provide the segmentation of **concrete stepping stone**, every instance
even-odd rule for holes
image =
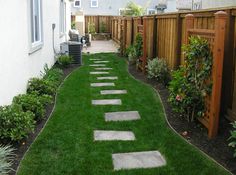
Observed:
[[[100,63],[108,63],[110,61],[94,61],[95,64]]]
[[[129,111],[125,112],[115,112],[105,113],[105,121],[124,121],[139,120],[141,118],[138,111]]]
[[[115,86],[115,84],[113,83],[91,83],[91,85],[90,83],[91,87],[100,87],[111,86]]]
[[[97,80],[117,80],[119,78],[115,76],[113,77],[97,77]]]
[[[129,131],[109,131],[99,130],[95,130],[94,133],[94,140],[97,141],[113,141],[117,140],[126,141],[131,141],[135,140],[135,136],[133,132]]]
[[[126,153],[116,154],[112,154],[113,163],[114,167],[114,170],[130,169],[147,168],[153,168],[160,167],[166,165],[166,162],[164,158],[159,151],[149,151],[145,152],[140,152]]]
[[[92,100],[92,105],[121,105],[122,103],[120,99],[106,99],[102,100]]]
[[[90,72],[91,75],[95,75],[104,74],[109,74],[109,72],[105,72],[101,71],[102,72]]]
[[[104,95],[117,94],[127,94],[127,90],[103,90],[99,92],[102,94],[100,95]]]
[[[112,70],[112,68],[95,68],[95,70]]]
[[[92,64],[88,66],[95,67],[105,67],[107,65],[103,64]]]
[[[92,61],[102,61],[102,59],[98,58],[94,59],[89,59]]]

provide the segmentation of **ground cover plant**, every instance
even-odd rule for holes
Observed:
[[[236,122],[234,122],[233,124],[232,122],[233,128],[234,129],[230,132],[231,134],[231,135],[229,139],[231,142],[229,144],[230,147],[234,148],[234,157],[236,157]]]
[[[190,37],[189,44],[183,47],[185,55],[185,65],[180,67],[180,68],[172,73],[172,80],[169,87],[170,93],[169,100],[173,107],[173,110],[177,112],[182,114],[188,121],[192,121],[198,117],[203,117],[205,113],[205,101],[206,97],[210,94],[212,85],[210,78],[212,67],[212,54],[207,40],[203,39],[199,37]]]
[[[128,74],[126,61],[114,54],[98,54],[94,55],[84,55],[84,66],[73,72],[67,79],[59,90],[55,109],[45,128],[33,144],[21,163],[18,173],[18,175],[33,174],[69,174],[92,175],[166,175],[172,174],[187,175],[206,175],[214,173],[214,175],[224,175],[228,173],[178,136],[169,128],[165,120],[164,113],[161,102],[156,93],[152,88],[135,80]],[[167,165],[160,168],[113,171],[111,153],[118,153],[140,151],[149,151],[152,150],[159,150],[166,157]],[[104,97],[100,95],[100,90],[105,88],[94,88],[90,87],[90,83],[97,82],[96,76],[89,76],[89,72],[94,69],[87,65],[94,62],[87,60],[90,58],[100,58],[111,61],[106,65],[113,68],[110,75],[120,77],[115,82],[117,89],[126,89],[129,93],[125,95],[108,95]],[[131,130],[135,133],[136,141],[127,141],[95,142],[93,138],[93,132],[95,129],[108,130]],[[138,110],[141,116],[141,120],[129,122],[113,122],[105,123],[104,118],[104,112],[129,111],[131,110]],[[122,102],[122,106],[91,106],[91,99],[101,99],[103,98],[121,98]],[[114,87],[108,87],[105,89],[114,89]]]
[[[0,174],[3,175],[7,175],[11,170],[12,160],[13,162],[14,156],[15,156],[13,152],[15,150],[9,146],[4,146],[0,145]]]

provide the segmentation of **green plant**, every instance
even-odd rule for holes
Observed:
[[[71,24],[71,29],[76,29],[76,25],[75,21],[72,21]]]
[[[71,56],[67,55],[62,55],[58,57],[58,63],[63,67],[67,67],[72,63],[73,59]]]
[[[9,139],[13,141],[18,141],[24,138],[25,136],[26,138],[28,134],[34,130],[35,121],[34,120],[34,115],[33,113],[28,111],[26,112],[23,111],[20,106],[16,105],[12,105],[10,106],[6,106],[0,107],[0,125],[1,123],[0,132],[0,138],[3,139]]]
[[[125,54],[128,58],[129,62],[134,63],[136,63],[137,58],[136,53],[135,47],[132,45],[131,45],[126,49]]]
[[[16,96],[13,100],[13,104],[19,105],[21,106],[23,111],[25,112],[29,111],[33,113],[34,115],[34,119],[38,121],[42,119],[45,115],[45,105],[51,102],[52,100],[51,96],[47,95],[38,96],[36,93],[32,93],[30,94],[25,94]]]
[[[230,131],[231,136],[230,136],[229,140],[231,140],[231,142],[229,144],[230,147],[234,148],[234,155],[232,156],[236,157],[236,120],[233,124],[232,122],[232,125],[234,129],[235,130]]]
[[[0,174],[2,175],[6,175],[12,170],[11,165],[12,167],[12,163],[14,159],[14,152],[13,154],[14,149],[9,146],[6,146],[0,145]]]
[[[165,85],[169,82],[170,78],[170,74],[169,71],[168,66],[165,59],[155,58],[151,60],[148,60],[147,69],[148,74],[148,78],[153,78],[158,79],[156,80],[164,84]]]
[[[49,70],[48,70],[44,76],[43,75],[43,79],[47,80],[51,82],[52,82],[57,86],[61,83],[63,76],[63,71],[61,69],[57,68],[53,68]]]
[[[88,33],[91,34],[96,34],[96,30],[95,25],[94,23],[88,22]]]
[[[131,1],[129,2],[128,2],[126,6],[126,10],[124,11],[123,15],[128,16],[140,16],[144,15],[145,10],[143,9],[145,8],[141,8],[143,7]]]
[[[102,21],[100,25],[100,31],[101,33],[105,33],[106,29],[106,25],[104,21]]]
[[[201,117],[205,115],[205,102],[206,96],[210,94],[212,85],[212,82],[210,82],[210,78],[212,67],[212,54],[209,47],[208,41],[199,37],[189,37],[189,44],[183,47],[184,52],[186,57],[185,60],[185,66],[182,66],[179,70],[172,72],[172,80],[170,83],[169,89],[170,93],[169,100],[173,107],[176,112],[180,113],[186,117],[188,121],[193,121],[197,117]]]
[[[142,37],[140,33],[139,33],[136,35],[135,42],[134,46],[135,48],[137,58],[140,58],[142,56],[143,52],[142,49],[143,51],[143,41]]]
[[[27,92],[30,93],[35,93],[39,95],[40,96],[44,95],[44,94],[52,96],[55,95],[57,89],[57,85],[53,83],[53,82],[46,79],[35,78],[31,78],[28,83],[28,85]]]

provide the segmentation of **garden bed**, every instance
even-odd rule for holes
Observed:
[[[180,116],[172,111],[170,104],[168,102],[168,95],[169,97],[168,89],[161,84],[156,81],[148,79],[146,75],[139,71],[137,71],[135,65],[129,65],[129,70],[130,74],[134,76],[137,79],[149,84],[158,91],[165,109],[167,119],[172,128],[178,133],[186,140],[197,147],[205,153],[214,159],[234,174],[236,174],[236,160],[233,156],[233,149],[228,146],[230,134],[229,132],[232,128],[229,121],[224,118],[225,117],[220,117],[219,130],[218,136],[215,139],[209,140],[207,134],[207,130],[198,122],[189,123],[184,119]]]
[[[14,155],[15,153],[15,159],[14,159],[12,167],[13,171],[12,171],[8,174],[13,175],[14,175],[16,170],[20,163],[24,155],[30,146],[34,141],[40,132],[44,127],[48,119],[53,111],[54,106],[55,102],[55,98],[54,96],[53,103],[48,105],[46,108],[46,113],[45,118],[44,118],[39,122],[36,123],[34,132],[29,134],[28,138],[22,140],[21,142],[12,144],[14,149],[15,149]],[[75,64],[67,68],[63,69],[63,74],[64,72],[63,79],[63,80],[74,70],[79,66]]]

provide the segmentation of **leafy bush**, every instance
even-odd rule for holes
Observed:
[[[44,79],[48,81],[52,82],[57,86],[61,83],[63,76],[63,71],[61,69],[57,68],[53,68],[51,69],[45,70],[45,72],[43,76],[43,80]]]
[[[11,168],[12,162],[14,159],[14,152],[13,154],[14,149],[9,146],[4,146],[0,145],[0,174],[2,175],[6,175],[12,170]]]
[[[229,133],[231,133],[231,135],[229,139],[230,140],[232,140],[229,144],[230,147],[234,148],[234,157],[236,157],[236,121],[233,123],[232,123],[234,130],[233,130]]]
[[[46,79],[35,78],[31,78],[28,83],[28,85],[27,92],[30,93],[35,93],[39,95],[39,96],[46,95],[51,95],[51,96],[55,95],[57,89],[57,85],[51,81],[50,81]]]
[[[155,58],[152,60],[148,60],[147,70],[148,74],[148,78],[154,78],[158,80],[156,81],[163,83],[165,85],[169,82],[170,78],[170,76],[168,66],[165,60],[163,59]]]
[[[128,2],[126,6],[126,10],[125,10],[123,15],[128,16],[140,16],[144,15],[145,11],[143,7],[131,1],[129,2]]]
[[[210,94],[212,85],[210,81],[210,77],[212,68],[212,55],[207,40],[202,39],[199,37],[190,37],[189,44],[183,47],[186,56],[185,61],[185,65],[178,70],[173,72],[172,76],[172,80],[170,83],[169,89],[170,93],[169,100],[173,107],[176,112],[180,113],[186,117],[188,121],[193,121],[197,117],[201,117],[205,115],[205,100],[206,96]]]
[[[135,63],[137,59],[135,47],[132,45],[131,45],[126,49],[126,53],[125,53],[128,58],[129,62],[134,63]]]
[[[19,105],[21,106],[23,111],[25,112],[29,111],[33,113],[35,117],[33,118],[38,121],[42,119],[45,115],[45,105],[51,102],[52,101],[51,96],[45,95],[39,96],[35,93],[31,93],[33,94],[25,94],[16,96],[13,100],[13,104]]]
[[[73,59],[71,56],[66,55],[62,55],[58,57],[58,63],[63,67],[67,67],[72,63]]]
[[[102,21],[100,25],[100,31],[101,33],[105,33],[106,29],[106,25],[104,21]]]
[[[135,45],[134,45],[136,53],[137,58],[140,58],[143,54],[143,50],[142,52],[143,48],[143,41],[142,37],[140,33],[139,32],[136,36],[135,41]]]
[[[28,135],[28,133],[32,132],[34,128],[35,122],[33,118],[34,118],[34,114],[33,113],[28,111],[26,112],[23,111],[20,106],[14,105],[10,105],[12,106],[8,106],[0,107],[0,126],[1,124],[0,131],[0,138],[3,139],[9,139],[13,141],[18,141],[22,139]]]
[[[96,34],[95,24],[90,22],[88,24],[88,33],[91,34]]]

